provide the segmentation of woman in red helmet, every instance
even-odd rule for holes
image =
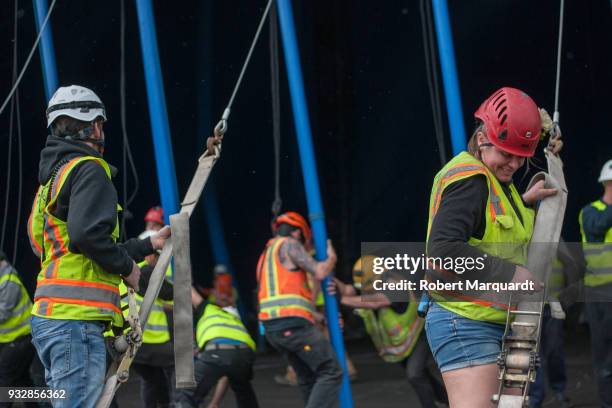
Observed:
[[[541,285],[525,267],[527,245],[533,232],[534,212],[529,206],[557,191],[545,188],[542,180],[521,196],[512,182],[514,175],[535,152],[541,131],[542,123],[538,107],[528,95],[517,89],[504,87],[492,94],[475,113],[477,123],[468,145],[468,151],[458,154],[435,176],[431,193],[427,240],[427,253],[429,257],[479,259],[484,262],[484,268],[468,270],[462,273],[447,270],[453,279],[501,282],[530,283],[535,290],[541,290]],[[500,351],[507,311],[505,303],[496,301],[485,293],[480,294],[430,291],[431,302],[426,320],[426,330],[430,347],[443,376],[452,408],[492,407],[491,398],[498,388],[498,369],[496,361]]]

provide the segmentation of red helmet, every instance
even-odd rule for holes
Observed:
[[[272,227],[273,231],[276,232],[279,226],[284,223],[295,227],[300,229],[304,238],[305,243],[309,244],[312,238],[312,232],[310,227],[308,223],[303,216],[296,212],[289,211],[280,215],[274,219]]]
[[[473,115],[484,122],[489,140],[495,146],[511,154],[524,157],[532,157],[538,144],[541,127],[541,121],[538,108],[534,101],[524,92],[514,88],[504,87],[495,92],[486,100]]]
[[[164,219],[164,215],[162,207],[158,206],[156,206],[149,209],[144,219],[145,222],[153,222],[158,224],[163,225],[165,224]]]
[[[232,277],[225,266],[226,265],[216,265],[214,269],[214,288],[217,293],[224,294],[231,298],[233,294],[232,281]]]

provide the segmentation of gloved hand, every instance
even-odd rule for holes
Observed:
[[[563,320],[567,317],[559,301],[552,301],[552,299],[549,303],[551,313],[551,317],[555,319]]]

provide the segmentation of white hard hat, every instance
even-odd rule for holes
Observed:
[[[606,162],[602,168],[600,176],[597,182],[601,182],[608,181],[612,180],[612,159]]]
[[[99,97],[91,89],[76,85],[64,87],[59,87],[50,100],[48,106],[46,113],[47,117],[47,126],[51,125],[57,117],[65,115],[81,121],[90,122],[101,116],[105,122],[107,120],[105,108]]]
[[[216,264],[214,267],[213,271],[215,275],[227,274],[228,272],[226,265],[222,264]]]

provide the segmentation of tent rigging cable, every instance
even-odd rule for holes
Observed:
[[[270,68],[271,78],[271,92],[272,114],[275,167],[274,184],[274,193],[275,197],[271,209],[274,217],[278,216],[282,207],[282,201],[280,191],[280,150],[281,134],[280,91],[279,66],[278,39],[278,22],[276,5],[273,5],[270,12],[269,25]]]
[[[25,72],[35,52],[39,42],[45,29],[54,7],[57,0],[52,0],[47,13],[40,27],[38,34],[19,75],[16,80],[12,88],[9,93],[0,107],[0,115],[2,114],[8,103],[11,98],[15,92],[19,84],[22,79]]]
[[[123,145],[122,157],[123,173],[123,215],[121,219],[121,241],[127,239],[127,232],[125,224],[127,220],[133,217],[129,209],[137,194],[139,189],[139,178],[132,154],[127,131],[126,116],[126,87],[125,52],[125,30],[126,26],[125,11],[125,1],[121,0],[120,5],[120,116]],[[128,169],[127,171],[128,161],[134,181],[134,188],[128,197]]]
[[[438,77],[438,71],[435,44],[435,39],[433,29],[433,21],[431,13],[431,2],[426,0],[420,0],[420,7],[421,23],[422,31],[423,45],[425,57],[424,60],[434,125],[434,129],[438,146],[440,161],[443,166],[447,160],[447,155],[444,134],[444,127],[442,117],[442,111],[440,97],[440,91]]]
[[[255,46],[258,40],[272,4],[274,0],[269,0],[265,8],[254,37],[240,72],[239,76],[227,105],[223,112],[221,119],[215,127],[215,136],[222,136],[227,130],[227,123],[235,97],[240,86],[244,75],[249,63]]]
[[[23,181],[22,142],[21,122],[19,100],[19,93],[17,89],[14,96],[11,100],[11,104],[9,124],[7,159],[7,180],[4,213],[0,243],[0,249],[4,249],[4,245],[6,230],[6,225],[8,217],[8,211],[11,183],[12,157],[12,145],[13,133],[14,115],[16,112],[17,118],[17,138],[18,160],[18,189],[17,210],[13,248],[11,263],[15,263],[17,258],[18,242],[18,236],[21,218],[22,187]],[[18,21],[19,15],[18,0],[14,0],[14,24],[13,47],[13,61],[12,82],[16,83],[17,73],[18,43]]]
[[[553,117],[553,121],[556,125],[559,121],[559,113],[558,109],[559,97],[561,63],[562,45],[563,28],[564,12],[564,6],[565,0],[561,0],[560,5],[559,29],[558,34],[557,61],[556,73],[555,92],[554,112]]]

